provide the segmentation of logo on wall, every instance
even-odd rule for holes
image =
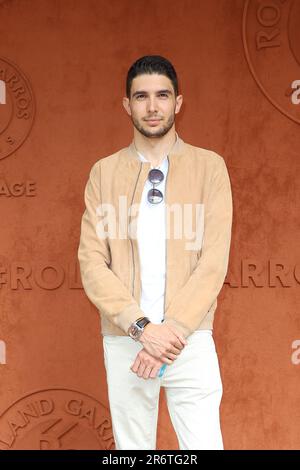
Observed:
[[[300,10],[300,1],[296,0],[246,0],[243,18],[243,42],[247,61],[253,76],[261,90],[271,103],[280,111],[295,122],[300,123],[300,30],[299,26]]]
[[[35,109],[34,96],[29,82],[23,73],[16,66],[6,59],[0,57],[0,160],[8,156],[20,147],[28,136],[33,124]]]
[[[0,450],[92,450],[111,450],[115,448],[109,411],[99,402],[88,395],[77,391],[64,389],[50,389],[35,392],[23,397],[11,405],[0,417]]]

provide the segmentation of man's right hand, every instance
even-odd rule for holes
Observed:
[[[139,340],[142,343],[145,350],[154,357],[167,364],[172,364],[173,362],[178,356],[187,343],[186,339],[184,337],[175,327],[164,324],[160,324],[148,323],[145,328]]]

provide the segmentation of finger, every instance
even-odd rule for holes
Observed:
[[[176,360],[178,358],[178,354],[173,354],[173,353],[169,351],[165,354],[165,358],[166,357],[172,361]]]
[[[177,349],[174,345],[170,345],[164,352],[165,355],[168,356],[170,355],[170,358],[173,358],[174,354],[177,357],[182,351],[183,348]]]
[[[173,348],[169,350],[173,352],[174,352],[174,354],[177,350],[179,354],[184,347],[185,347],[181,342],[177,336],[174,337],[174,338],[170,340],[170,348]]]
[[[152,378],[156,378],[158,374],[158,370],[159,371],[161,366],[157,367],[154,367],[151,372],[149,377]]]
[[[172,352],[174,354],[179,355],[181,352],[183,348],[181,345],[180,347],[176,345],[177,346],[173,345],[175,346],[169,351]]]
[[[171,328],[170,325],[168,325],[169,327],[176,337],[177,338],[179,339],[181,344],[185,346],[185,345],[189,344],[188,343],[183,334],[179,333],[178,330]]]
[[[138,369],[139,365],[139,362],[135,361],[135,363],[131,366],[131,370],[136,373]]]
[[[136,373],[139,367],[140,363],[141,362],[139,358],[137,357],[134,363],[131,367],[131,370]]]
[[[179,341],[177,342],[178,348],[179,346],[181,350],[188,344],[186,340],[180,337],[179,339],[178,337]]]
[[[160,359],[161,361],[167,364],[171,364],[174,362],[167,357],[168,356],[161,356]]]
[[[180,340],[180,346],[184,345],[183,346],[183,347],[188,344],[188,343],[184,336],[180,334],[176,333],[177,338]]]
[[[183,345],[186,345],[187,343],[187,341],[183,334],[182,334],[177,331],[175,331],[175,333],[177,337]]]
[[[176,354],[177,358],[182,352],[183,350],[183,346],[180,350],[175,350],[177,351],[171,350],[170,352],[174,354]]]
[[[144,379],[148,379],[152,370],[152,366],[148,366],[147,368],[146,366],[144,373],[143,372],[143,377]]]
[[[145,369],[147,367],[141,363],[138,369],[137,374],[139,377],[142,377]]]

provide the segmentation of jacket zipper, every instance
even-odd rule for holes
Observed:
[[[164,317],[162,321],[163,322],[165,318],[165,311],[166,297],[167,277],[167,235],[166,218],[165,221],[166,234],[165,245],[165,281],[164,298],[163,317]],[[165,207],[167,202],[166,200],[167,188],[167,183],[169,172],[170,167],[170,163],[169,156],[167,156],[168,164],[168,171],[166,176],[165,189]],[[166,206],[165,208],[165,213],[166,211]]]
[[[132,273],[132,295],[134,298],[134,291],[135,273],[135,269],[134,254],[133,243],[131,238],[128,239],[130,239],[132,255],[132,268],[133,266]],[[138,173],[134,189],[131,202],[131,209],[133,204],[134,196],[136,191],[137,185],[142,168],[142,163],[141,161],[140,166],[139,173]],[[131,222],[132,214],[130,211],[130,224]]]

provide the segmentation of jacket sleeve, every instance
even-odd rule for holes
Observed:
[[[165,323],[175,326],[182,333],[187,337],[197,329],[202,321],[217,298],[224,282],[227,271],[230,247],[232,220],[232,198],[230,181],[225,162],[223,158],[218,155],[219,159],[212,177],[211,186],[206,205],[204,208],[204,234],[201,255],[193,272],[185,284],[176,294],[171,301],[165,313]]]
[[[85,188],[84,197],[86,207],[82,217],[80,239],[78,251],[78,257],[82,282],[86,295],[99,311],[108,317],[110,321],[120,328],[127,334],[130,324],[138,318],[144,315],[138,304],[127,288],[109,267],[111,260],[109,244],[107,238],[98,236],[101,221],[97,213],[101,204],[100,174],[101,170],[100,160],[95,163],[91,169],[88,181]]]

